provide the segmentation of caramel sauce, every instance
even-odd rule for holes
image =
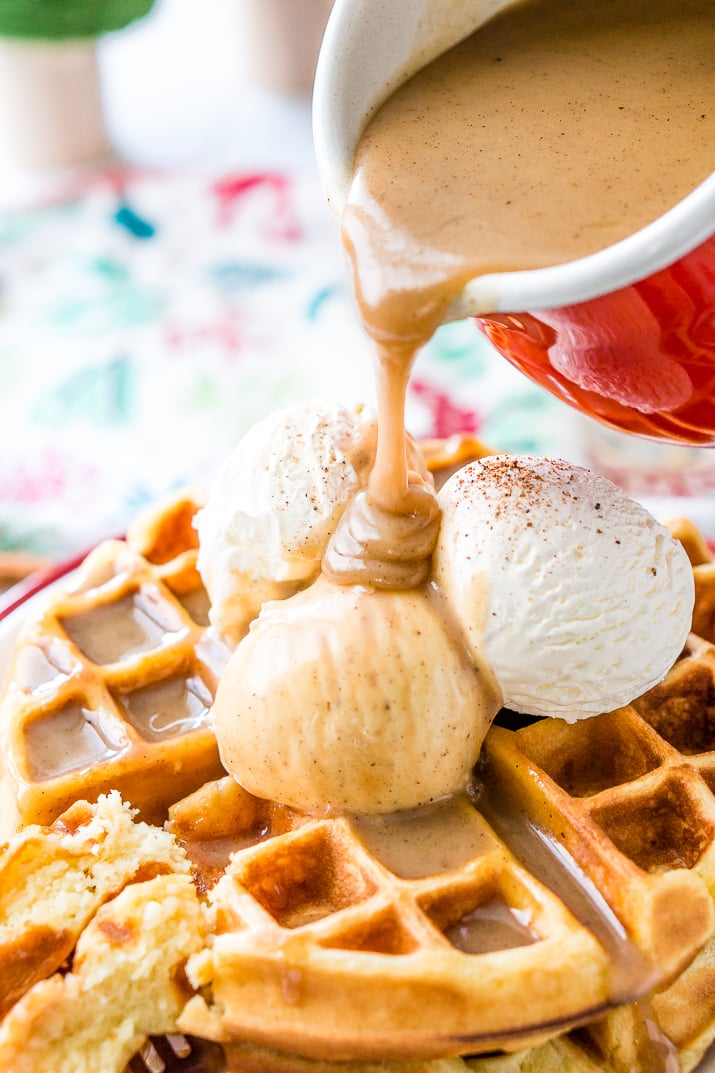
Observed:
[[[230,858],[233,853],[255,844],[257,837],[253,832],[244,836],[230,836],[208,840],[180,840],[192,867],[192,872],[197,888],[202,894],[208,892],[223,875],[229,863]]]
[[[713,11],[711,0],[586,0],[575,5],[564,0],[532,0],[511,6],[419,72],[391,96],[368,125],[358,146],[343,224],[344,241],[353,263],[358,302],[368,331],[381,347],[419,348],[442,322],[448,306],[468,280],[492,271],[530,269],[565,263],[612,245],[661,216],[710,175],[713,167],[712,145],[715,141]]]
[[[419,584],[430,568],[392,551],[409,518],[420,537],[424,565],[436,541],[440,512],[427,495],[415,496],[405,462],[404,404],[408,378],[417,353],[444,319],[450,305],[469,280],[492,271],[532,269],[569,262],[612,245],[650,223],[679,202],[710,174],[715,131],[712,0],[607,0],[533,0],[504,9],[464,41],[418,72],[386,101],[367,126],[358,145],[342,225],[343,242],[352,264],[355,291],[364,327],[375,342],[378,408],[377,458],[366,497],[350,506],[323,563],[332,580],[408,588]]]
[[[94,711],[77,702],[69,702],[61,708],[29,724],[25,730],[25,744],[28,765],[33,779],[40,781],[53,778],[118,757],[127,749],[128,743],[111,715],[101,709]]]
[[[175,610],[150,589],[143,589],[89,610],[65,617],[61,621],[61,626],[76,645],[94,663],[105,665],[121,661],[142,652],[159,647],[182,630],[183,624]]]
[[[511,909],[502,899],[495,898],[477,907],[445,931],[445,937],[458,949],[465,953],[475,955],[529,945],[534,942],[538,941],[538,937],[530,927],[529,917],[527,911]]]
[[[356,833],[374,857],[395,874],[406,879],[417,879],[446,872],[459,867],[494,848],[495,842],[493,836],[478,813],[473,808],[465,795],[459,795],[415,810],[379,816],[353,818],[351,822]]]
[[[196,675],[187,678],[174,676],[122,695],[119,699],[129,721],[145,740],[156,741],[187,733],[206,724],[213,697],[201,678]]]
[[[385,589],[402,590],[416,588],[427,580],[430,570],[430,558],[439,534],[440,512],[433,487],[417,474],[409,471],[407,464],[407,443],[404,416],[407,383],[414,356],[409,349],[399,347],[377,351],[377,378],[378,434],[375,462],[369,476],[367,489],[354,497],[347,507],[323,557],[322,570],[331,580],[339,584],[364,584]]]
[[[54,690],[62,681],[67,679],[74,669],[75,662],[62,644],[55,639],[39,644],[27,645],[19,651],[13,680],[22,689],[35,693]]]
[[[660,1029],[648,998],[644,998],[634,1005],[634,1034],[638,1057],[641,1063],[641,1068],[647,1069],[653,1073],[680,1073],[681,1067],[680,1057],[677,1048]]]
[[[356,494],[343,515],[325,553],[322,565],[323,573],[338,584],[367,584],[379,589],[400,590],[417,588],[427,580],[430,572],[430,558],[438,536],[440,512],[433,490],[415,475],[415,480],[410,484],[400,501],[384,507],[369,488]]]

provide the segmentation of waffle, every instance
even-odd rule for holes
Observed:
[[[147,820],[166,825],[192,860],[194,889],[205,903],[212,935],[182,952],[193,993],[180,1013],[172,995],[171,1016],[136,1022],[126,981],[132,956],[140,967],[173,938],[171,926],[124,952],[100,922],[139,917],[149,889],[136,881],[84,925],[70,973],[33,983],[0,1027],[0,1068],[85,1069],[70,1056],[100,1046],[86,1021],[84,996],[105,995],[135,1030],[128,1038],[136,1051],[146,1034],[178,1029],[223,1044],[229,1069],[255,1073],[655,1073],[639,1028],[647,1017],[642,1003],[610,1006],[657,988],[647,1016],[675,1041],[682,1070],[692,1070],[713,1035],[712,868],[713,803],[708,759],[710,642],[694,636],[669,678],[634,707],[571,726],[546,720],[516,731],[497,726],[490,734],[474,791],[482,815],[468,798],[432,808],[433,827],[407,868],[393,856],[402,834],[373,822],[311,817],[251,796],[223,774],[205,712],[227,654],[208,626],[206,599],[196,570],[195,497],[182,493],[142,517],[123,541],[109,541],[91,555],[67,588],[58,590],[22,632],[0,716],[7,784],[24,823],[49,823],[73,801],[117,789]],[[192,682],[200,695],[196,720],[143,722],[131,695],[174,682]],[[101,658],[85,643],[98,611],[107,613],[112,635],[125,608],[149,620],[150,645]],[[522,856],[518,814],[505,828],[498,819],[500,795],[513,797],[548,836],[547,867]],[[596,925],[568,885],[551,889],[555,863],[558,873],[580,872],[579,888],[593,884],[605,906]],[[460,439],[429,454],[436,481],[476,450]],[[56,748],[62,717],[76,727],[73,758]],[[52,1057],[15,1065],[32,1034]],[[686,532],[696,572],[710,563],[707,548]],[[117,1073],[132,1052],[119,1048],[106,1060]],[[458,1056],[499,1047],[514,1052],[466,1059]],[[97,945],[109,971],[93,966],[91,952]],[[104,982],[97,993],[86,988],[98,972]],[[158,986],[158,1010],[167,992],[164,976]],[[628,938],[615,948],[609,929]],[[644,829],[657,833],[649,850]]]
[[[148,820],[162,824],[169,804],[222,773],[215,740],[207,719],[217,680],[228,653],[209,626],[207,599],[196,568],[196,535],[190,523],[197,503],[182,493],[138,521],[124,541],[106,541],[89,555],[69,585],[53,590],[43,609],[29,620],[18,643],[10,670],[10,683],[0,707],[0,735],[5,763],[5,777],[22,824],[53,822],[75,799],[92,800],[114,788]]]
[[[699,531],[688,519],[676,518],[669,523],[670,530],[682,543],[691,561],[695,584],[695,603],[692,626],[693,632],[705,641],[715,642],[715,561],[711,550]]]
[[[420,440],[420,447],[438,490],[459,469],[494,452],[480,440],[461,434],[456,434],[445,439],[439,438]]]
[[[313,1060],[283,1053],[258,1045],[234,1044],[225,1046],[226,1060],[220,1071],[225,1069],[233,1073],[606,1073],[606,1068],[600,1058],[588,1044],[579,1042],[569,1035],[563,1035],[529,1049],[509,1054],[502,1054],[479,1058],[458,1058],[412,1060],[391,1062],[386,1060],[345,1062]],[[218,1073],[218,1069],[210,1068],[205,1073]],[[176,1073],[181,1073],[181,1067],[177,1066]],[[646,1073],[656,1073],[652,1068]]]
[[[644,1013],[679,1050],[681,1070],[693,1069],[715,1036],[715,951],[710,923],[704,928],[701,951],[692,963],[669,948],[672,940],[679,944],[696,920],[685,907],[685,892],[693,878],[699,877],[711,900],[715,897],[715,801],[702,772],[710,768],[710,758],[699,751],[698,726],[689,745],[681,726],[676,746],[655,730],[647,718],[647,708],[657,712],[664,686],[658,686],[639,702],[643,716],[632,707],[575,724],[553,726],[545,720],[513,733],[495,726],[488,736],[482,762],[485,777],[566,850],[586,876],[594,882],[642,954],[672,968],[670,986],[654,985],[655,994]],[[604,1067],[617,1073],[650,1072],[648,1060],[632,1050],[639,1037],[636,1027],[643,1021],[644,1008],[631,1005],[612,1013],[591,1029],[590,1038]],[[668,678],[682,686],[682,661],[694,658],[686,654]],[[683,884],[683,902],[674,892]]]
[[[696,721],[690,741],[681,725],[676,746],[651,725],[667,702],[679,698],[689,675],[714,666],[712,645],[692,641],[668,677],[638,702],[642,715],[632,707],[572,725],[543,720],[516,731],[495,726],[488,736],[479,775],[485,781],[481,807],[509,830],[522,809],[555,847],[562,846],[586,880],[592,880],[629,937],[625,967],[660,964],[663,979],[648,983],[657,990],[650,998],[618,1007],[581,1029],[510,1054],[462,1060],[385,1061],[386,1049],[366,1061],[310,1060],[274,1051],[266,1042],[231,1046],[235,1068],[245,1073],[468,1073],[652,1073],[659,1068],[693,1071],[715,1037],[715,946],[709,900],[715,897],[715,801],[703,776],[713,758],[702,751],[701,728]],[[238,962],[230,961],[235,934],[248,946],[250,929],[260,925],[251,900],[251,851],[240,853],[214,888],[212,901],[218,913],[217,934],[211,953],[198,954],[188,968],[198,983],[211,985],[214,1002],[233,1009],[243,995],[226,988],[220,974],[239,974]],[[257,806],[232,783],[218,784],[197,796],[173,809],[175,827],[191,843],[213,834],[226,851],[233,801],[241,817],[238,826],[253,824],[269,848],[273,830],[293,829],[287,812],[267,803]],[[220,1022],[201,998],[193,998],[179,1024],[215,1036],[225,1033],[226,1013]],[[223,795],[222,828],[201,829]],[[345,1003],[339,1003],[341,1031],[353,1008],[348,984]],[[522,984],[532,1010],[540,998],[526,978]],[[285,989],[290,987],[290,949],[284,952]],[[300,952],[301,970],[313,968],[304,949]],[[287,1000],[300,1001],[300,978]],[[314,925],[297,923],[302,938]],[[425,999],[416,999],[419,1009],[432,1009]],[[197,861],[212,859],[194,848]],[[265,968],[252,963],[252,976]],[[207,884],[223,871],[220,863]],[[662,1064],[670,1051],[673,1065]],[[692,950],[705,944],[692,961]],[[323,846],[316,856],[325,861]],[[342,990],[335,980],[334,995]]]
[[[628,943],[601,934],[619,968],[614,997],[633,988],[633,971],[642,977],[642,991],[658,990],[650,1005],[627,1004],[595,1021],[588,1029],[503,1057],[470,1060],[474,1070],[612,1070],[616,1073],[653,1073],[654,1026],[675,1044],[682,1071],[694,1068],[715,1034],[715,989],[711,899],[715,892],[715,805],[712,788],[712,688],[715,648],[694,636],[667,680],[634,706],[573,725],[544,719],[516,732],[495,726],[487,740],[480,774],[492,797],[483,793],[480,806],[511,842],[515,801],[549,838],[553,846],[543,871],[547,877],[563,848],[586,883],[594,884]],[[375,859],[366,860],[347,823],[335,843],[336,821],[300,822],[285,809],[257,803],[229,782],[227,791],[240,802],[233,830],[237,846],[259,831],[261,843],[237,854],[210,894],[219,921],[212,949],[197,956],[189,967],[196,985],[210,988],[211,999],[192,998],[180,1022],[184,1029],[224,1040],[236,1035],[256,1041],[242,1049],[239,1069],[262,1071],[298,1070],[297,1059],[278,1055],[267,1044],[324,1056],[333,1046],[319,1033],[331,1020],[335,993],[346,995],[339,1007],[339,1043],[328,1062],[301,1060],[306,1069],[372,1070],[369,1062],[420,1050],[429,1054],[435,1039],[420,1040],[412,1025],[409,1044],[379,1036],[386,1013],[375,995],[397,994],[399,982],[370,965],[357,995],[327,967],[335,954],[351,950],[350,974],[358,972],[357,954],[373,961],[435,954],[385,935],[385,906],[422,910],[432,902],[421,883],[386,875],[378,863],[375,889],[366,894],[360,876],[375,877]],[[213,844],[231,845],[231,808],[225,805],[201,808],[196,800],[174,810],[174,821],[190,841],[201,842],[201,831],[186,817],[218,812],[225,821]],[[364,1017],[363,1032],[370,1037],[365,1063],[345,1063],[346,1010]],[[332,873],[328,890],[315,884],[310,869],[334,860],[353,861],[349,878]],[[434,1019],[456,1040],[461,1030],[429,995],[414,994],[415,1007],[437,1012]],[[526,973],[521,979],[532,1013],[538,1011],[543,984],[533,989]],[[689,534],[695,571],[706,550],[697,532]],[[454,889],[441,877],[446,905],[465,877],[453,875]],[[412,942],[419,929],[410,916],[398,915]],[[493,1006],[498,989],[479,967]],[[428,1060],[414,1068],[438,1071],[439,1064]],[[260,1009],[260,1026],[245,1012]],[[292,1012],[297,1016],[293,1036],[288,1023]],[[471,1044],[475,1050],[488,1045],[484,1038]],[[210,879],[222,873],[223,860]],[[347,1049],[354,1058],[355,1040]]]
[[[170,825],[196,861],[217,859],[205,846],[238,847],[215,885],[204,882],[217,923],[211,947],[191,960],[187,970],[193,986],[209,991],[190,1000],[179,1022],[182,1031],[220,1041],[236,1038],[329,1060],[445,1057],[502,1046],[516,1048],[604,1010],[610,1003],[663,984],[681,972],[708,937],[712,923],[710,898],[700,876],[671,866],[655,876],[635,865],[611,843],[598,845],[599,886],[613,896],[613,917],[630,938],[623,949],[610,949],[610,957],[628,957],[627,968],[614,983],[603,949],[551,891],[518,863],[506,845],[466,798],[420,813],[420,827],[411,829],[409,818],[376,822],[310,818],[253,799],[228,779],[173,809]],[[492,745],[508,764],[518,736],[496,729]],[[547,795],[562,825],[569,823],[569,810],[554,791]],[[582,820],[579,831],[599,843],[596,821]],[[415,840],[415,853],[403,857],[406,840]],[[221,815],[220,827],[212,833],[210,815]],[[627,879],[627,899],[615,898]],[[522,1002],[529,995],[527,1017]]]

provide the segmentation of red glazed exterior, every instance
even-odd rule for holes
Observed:
[[[503,313],[474,318],[479,328],[506,359],[563,401],[613,427],[661,440],[702,445],[715,444],[715,235],[669,267],[617,291],[567,307],[519,314]]]

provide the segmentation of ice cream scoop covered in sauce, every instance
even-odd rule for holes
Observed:
[[[237,781],[254,794],[313,812],[381,813],[413,808],[463,790],[492,720],[502,704],[530,714],[577,719],[623,706],[659,680],[676,660],[689,630],[693,601],[692,571],[682,546],[642,508],[609,481],[562,461],[493,455],[459,470],[441,490],[439,533],[427,580],[411,589],[339,581],[320,571],[319,562],[345,509],[363,485],[357,476],[332,498],[321,529],[313,526],[311,512],[294,512],[291,539],[294,548],[311,547],[308,570],[292,575],[302,590],[265,602],[232,656],[218,689],[212,715],[223,762]],[[316,445],[305,445],[299,464],[328,487],[342,487],[330,468],[345,472],[344,456],[326,453],[325,444],[338,442],[346,412],[335,411],[335,428],[325,427]],[[224,575],[223,605],[229,630],[234,607],[245,631],[244,570]],[[217,515],[210,502],[200,525],[203,568],[210,573],[212,550],[218,545],[208,523]],[[236,503],[252,502],[256,490],[237,486]],[[281,528],[266,502],[265,533]],[[246,468],[242,480],[264,482],[266,474]],[[270,480],[280,486],[279,461]],[[231,514],[228,498],[221,508]]]
[[[501,696],[488,668],[473,660],[444,615],[439,598],[420,589],[394,592],[334,584],[322,576],[311,588],[287,600],[267,604],[245,639],[239,644],[222,678],[212,714],[224,764],[251,793],[310,812],[386,813],[415,807],[464,790],[491,721],[501,706]]]

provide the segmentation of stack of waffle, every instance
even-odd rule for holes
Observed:
[[[196,571],[195,498],[180,495],[142,519],[123,540],[97,548],[72,580],[29,616],[16,646],[0,711],[7,843],[2,867],[0,955],[0,1068],[20,1073],[140,1070],[348,1073],[651,1073],[694,1069],[715,1035],[715,959],[712,900],[715,896],[715,760],[712,709],[715,668],[715,564],[698,533],[680,522],[675,530],[691,555],[698,593],[693,636],[667,679],[631,707],[572,725],[545,719],[511,730],[508,712],[489,733],[469,796],[433,806],[418,815],[374,820],[307,816],[247,794],[222,772],[208,713],[227,652],[208,624],[206,598]],[[433,466],[447,470],[464,459],[450,450],[433,453]],[[146,1039],[178,1031],[189,1038],[179,1045]]]

